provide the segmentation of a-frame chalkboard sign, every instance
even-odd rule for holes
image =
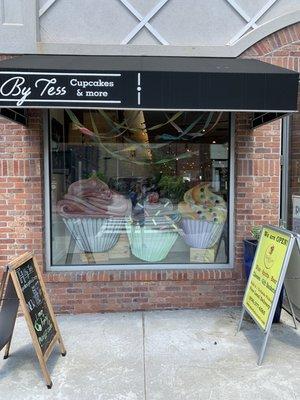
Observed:
[[[19,306],[20,305],[28,326],[34,347],[48,388],[52,388],[52,383],[50,375],[47,369],[46,363],[55,345],[59,343],[62,356],[66,356],[66,351],[63,342],[51,304],[48,296],[46,290],[41,273],[33,253],[27,253],[10,262],[3,277],[0,292],[1,309],[0,310],[0,352],[5,346],[5,360],[9,355],[10,346]]]

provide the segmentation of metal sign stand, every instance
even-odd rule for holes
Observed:
[[[260,329],[263,333],[264,337],[257,364],[259,366],[261,365],[264,357],[267,344],[270,333],[275,312],[279,298],[282,287],[284,287],[290,309],[291,311],[295,329],[297,329],[297,324],[294,309],[291,302],[287,291],[284,286],[284,282],[285,276],[290,260],[291,254],[296,242],[298,246],[300,251],[300,240],[296,240],[296,236],[291,233],[290,232],[291,236],[290,243],[289,243],[284,261],[281,274],[280,279],[278,283],[273,303],[271,306],[268,322],[265,330],[263,330],[256,320],[253,315],[251,315],[244,305],[244,300],[243,303],[242,312],[237,329],[236,334],[240,331],[246,311],[250,316],[257,324]],[[284,232],[284,230],[279,228],[271,228],[279,232]],[[247,291],[248,287],[250,284],[250,278],[249,278],[246,289],[245,294]]]
[[[295,313],[291,300],[290,302],[290,298],[287,290],[285,286],[284,287],[286,296],[289,306],[292,316],[292,317],[294,324],[295,329],[297,330],[297,322]]]
[[[264,337],[263,342],[257,364],[259,366],[261,365],[263,360],[269,336],[271,329],[272,324],[265,333],[264,331]],[[288,303],[291,311],[295,329],[297,330],[297,323],[293,306],[288,295],[288,293],[285,287],[284,288]],[[244,306],[243,307],[239,323],[237,329],[236,334],[241,330],[242,324],[246,310]],[[276,301],[276,305],[277,307],[277,303]]]

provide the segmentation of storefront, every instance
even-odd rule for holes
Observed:
[[[289,229],[299,234],[300,234],[300,201],[300,192],[299,163],[300,157],[299,151],[300,117],[299,119],[300,114],[296,113],[284,118],[282,129],[283,138],[282,136],[283,147],[282,151],[283,155],[282,192],[281,200],[282,218],[282,224]],[[292,297],[292,302],[298,321],[300,318],[300,274],[297,262],[290,272],[286,284]],[[290,309],[286,301],[285,307],[288,311]],[[300,97],[298,92],[298,110]]]
[[[9,171],[3,183],[8,207],[3,221],[10,247],[7,255],[33,248],[43,262],[46,280],[58,311],[66,312],[238,305],[243,292],[244,282],[241,259],[240,227],[257,220],[247,202],[261,212],[261,224],[275,222],[279,218],[278,203],[267,195],[276,191],[280,166],[278,149],[280,117],[297,111],[298,73],[254,60],[209,58],[158,57],[51,56],[36,55],[13,58],[0,63],[0,105],[11,113],[27,109],[26,128],[12,122],[3,126],[7,158],[2,165],[2,173]],[[9,216],[16,221],[16,237],[9,235]],[[261,140],[257,145],[253,142],[253,129]]]

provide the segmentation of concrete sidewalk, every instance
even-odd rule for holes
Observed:
[[[283,323],[273,326],[264,362],[261,367],[256,366],[258,350],[263,338],[257,327],[252,322],[245,322],[242,331],[235,337],[235,331],[240,312],[236,309],[223,309],[221,310],[199,310],[159,311],[143,313],[125,313],[66,316],[59,316],[58,320],[68,352],[67,357],[61,357],[58,350],[54,351],[48,362],[53,382],[53,388],[49,391],[44,384],[24,318],[18,318],[13,339],[10,358],[6,360],[0,359],[0,400],[58,399],[65,400],[228,400],[293,400],[300,399],[300,331],[296,331],[293,327],[291,318],[283,311]]]

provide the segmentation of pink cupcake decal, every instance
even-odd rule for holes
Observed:
[[[118,240],[121,231],[124,229],[125,217],[131,214],[131,201],[120,194],[109,189],[108,185],[95,177],[78,181],[71,184],[63,200],[59,201],[57,205],[58,211],[67,227],[81,251],[90,252],[103,252],[108,250],[114,246]]]

